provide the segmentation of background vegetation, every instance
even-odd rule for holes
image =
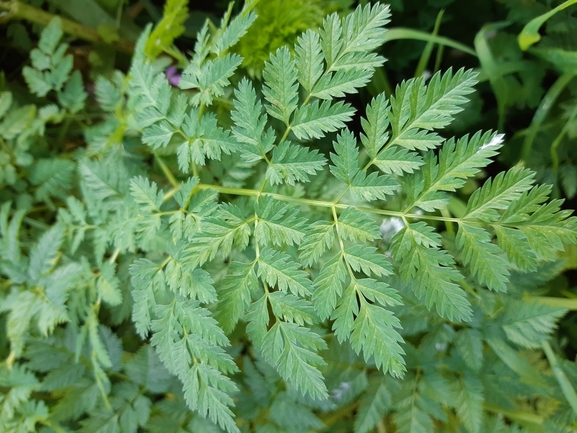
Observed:
[[[5,245],[1,251],[5,262],[12,252],[8,243],[21,223],[27,234],[22,241],[23,250],[37,249],[37,233],[43,232],[57,220],[74,227],[86,225],[84,209],[68,197],[73,188],[76,167],[71,161],[103,150],[102,136],[123,136],[124,127],[100,120],[123,111],[117,103],[126,96],[124,76],[132,64],[136,41],[148,23],[157,24],[144,51],[153,58],[165,56],[165,66],[174,81],[187,66],[199,31],[208,18],[214,32],[227,10],[234,16],[242,12],[244,1],[189,2],[189,15],[164,10],[163,0],[0,0],[0,93],[0,115],[0,201],[4,204],[0,226]],[[477,70],[479,83],[467,104],[443,133],[458,136],[482,130],[497,130],[507,137],[496,161],[465,182],[446,207],[450,215],[461,215],[471,194],[488,178],[514,166],[534,169],[537,182],[552,185],[552,198],[564,199],[562,209],[575,209],[577,195],[577,2],[557,0],[390,0],[392,19],[379,52],[388,62],[377,68],[368,86],[344,99],[360,112],[348,125],[357,137],[363,130],[361,119],[367,105],[378,93],[391,96],[402,81],[419,76],[428,79],[438,71],[464,68]],[[35,431],[132,432],[141,429],[154,432],[219,431],[214,425],[190,414],[178,393],[169,386],[170,377],[148,346],[143,346],[130,321],[131,302],[103,307],[95,299],[90,312],[74,312],[78,317],[93,314],[106,327],[84,327],[85,337],[103,341],[111,358],[103,361],[95,351],[80,348],[70,351],[70,336],[63,332],[50,334],[58,320],[38,325],[40,332],[31,338],[33,350],[13,347],[19,330],[9,326],[11,310],[33,308],[8,296],[14,275],[4,270],[0,296],[0,342],[0,419],[6,420],[5,431]],[[550,306],[565,309],[554,331],[543,324],[543,333],[554,332],[548,343],[537,351],[518,351],[514,373],[492,370],[493,381],[507,383],[519,397],[515,407],[487,405],[482,410],[491,415],[482,422],[463,415],[458,407],[445,412],[427,395],[447,384],[426,383],[411,415],[412,423],[398,423],[391,418],[356,425],[362,391],[343,389],[343,403],[335,413],[315,404],[287,407],[294,402],[277,400],[279,414],[297,414],[307,420],[298,431],[397,431],[424,432],[430,427],[449,432],[575,431],[577,400],[575,393],[577,340],[577,248],[567,244],[550,269],[542,269],[533,295],[545,298]],[[244,57],[231,81],[235,86],[249,76],[260,93],[265,62],[279,47],[294,45],[305,30],[320,28],[326,15],[335,12],[343,16],[369,1],[337,0],[263,0],[250,2],[259,17],[231,51]],[[128,259],[124,268],[103,264],[95,281],[100,291],[107,283],[125,299],[130,298]],[[60,17],[66,46],[61,49],[56,39],[37,48],[41,33],[55,15]],[[232,93],[216,98],[211,108],[222,127],[231,127]],[[453,344],[462,335],[438,328],[418,341],[424,351],[428,344]],[[260,433],[290,431],[290,419],[278,419],[267,425],[263,411],[250,426]],[[359,385],[389,409],[392,399],[373,382]],[[115,389],[106,407],[97,405],[108,377],[116,377]],[[150,417],[143,391],[171,396],[155,406]],[[255,382],[272,380],[273,372],[250,366]],[[329,155],[334,135],[316,141],[319,154]],[[223,173],[197,173],[203,183],[224,177]],[[143,159],[133,165],[148,164],[161,174],[164,169],[157,161]],[[123,145],[138,150],[140,139],[128,135]],[[244,180],[242,168],[232,174],[231,187]],[[104,76],[110,85],[106,96],[97,84]],[[68,241],[77,248],[83,240],[67,232]],[[528,379],[535,370],[544,374],[544,382]],[[32,395],[35,403],[18,407]],[[86,364],[73,362],[81,352]],[[96,386],[87,378],[101,376]],[[38,73],[53,74],[43,78],[40,86]],[[82,399],[95,402],[92,406],[79,403]],[[108,409],[118,418],[111,423]],[[51,229],[52,242],[60,236]],[[413,363],[419,353],[409,353]],[[42,317],[42,310],[29,310]],[[48,158],[56,152],[59,160]],[[395,392],[406,393],[406,386]]]

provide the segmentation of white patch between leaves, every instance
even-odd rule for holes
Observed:
[[[502,144],[504,140],[505,134],[497,134],[492,138],[490,142],[483,144],[479,150],[483,150],[484,149]]]

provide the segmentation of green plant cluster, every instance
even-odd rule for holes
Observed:
[[[254,1],[233,14],[232,4],[218,25],[208,21],[198,31],[193,53],[183,53],[174,43],[186,30],[187,1],[167,0],[163,17],[154,29],[149,24],[137,41],[129,69],[98,76],[89,89],[62,39],[65,22],[56,17],[45,29],[22,74],[35,103],[21,104],[20,89],[0,92],[0,275],[0,432],[110,433],[290,432],[572,432],[577,427],[577,364],[561,357],[550,336],[568,309],[563,299],[547,296],[546,285],[565,270],[560,255],[567,244],[577,244],[577,220],[558,198],[550,199],[553,187],[536,183],[536,173],[520,163],[488,179],[469,196],[462,192],[468,180],[479,176],[503,148],[506,138],[495,130],[451,137],[447,130],[474,94],[480,75],[471,69],[452,69],[402,81],[390,94],[378,93],[360,110],[349,99],[369,84],[386,59],[376,52],[387,41],[390,10],[380,2],[358,7],[349,15],[328,14],[318,28],[302,31],[292,46],[281,46],[267,57],[260,82],[243,76],[239,42],[258,20]],[[163,52],[185,65],[177,86],[170,85],[165,72],[171,61]]]

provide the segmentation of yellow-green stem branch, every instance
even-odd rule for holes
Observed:
[[[337,204],[332,201],[325,201],[294,197],[276,193],[266,192],[261,192],[257,190],[249,189],[226,187],[217,185],[201,184],[196,185],[196,189],[212,189],[222,194],[228,194],[242,196],[250,196],[257,197],[261,195],[268,195],[276,200],[300,204],[301,205],[326,208],[334,208],[342,210],[352,207],[361,211],[387,216],[393,216],[405,219],[410,218],[439,221],[444,222],[448,221],[453,222],[460,222],[458,218],[447,217],[431,215],[423,215],[397,211],[345,204]]]

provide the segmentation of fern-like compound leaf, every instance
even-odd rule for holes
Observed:
[[[193,63],[183,71],[179,84],[180,89],[194,89],[198,90],[191,100],[192,106],[207,105],[211,105],[215,98],[224,95],[224,88],[230,84],[230,78],[243,60],[239,55],[233,54],[228,54],[213,60],[207,60],[198,71],[196,64]]]
[[[489,233],[484,229],[465,224],[460,224],[455,241],[457,246],[462,252],[462,258],[463,264],[470,266],[473,274],[479,283],[487,285],[489,289],[497,291],[506,291],[508,280],[508,264],[503,256],[503,252],[498,246],[491,242]]]
[[[325,399],[328,394],[322,375],[317,366],[321,366],[325,364],[324,360],[317,354],[318,351],[326,348],[326,343],[318,334],[311,330],[293,323],[277,321],[267,333],[263,340],[262,351],[264,358],[271,364],[277,366],[277,370],[282,378],[292,384],[304,394],[308,394],[314,399]]]
[[[323,168],[326,162],[325,158],[316,150],[310,150],[305,147],[286,141],[282,141],[273,150],[271,161],[267,169],[266,175],[268,180],[274,185],[284,183],[293,185],[297,182],[310,182],[309,176],[314,175]]]
[[[277,50],[276,54],[271,56],[270,61],[265,63],[263,74],[265,85],[263,89],[263,93],[266,99],[270,104],[266,108],[269,115],[282,121],[288,126],[290,122],[291,115],[297,109],[298,95],[297,72],[295,65],[295,61],[291,59],[291,55],[289,51],[285,46]]]
[[[377,276],[384,276],[392,274],[392,266],[386,259],[384,255],[379,253],[377,249],[373,247],[364,247],[360,245],[355,245],[345,249],[344,258],[348,265],[356,272],[362,271],[364,274],[369,275],[373,274]]]
[[[515,200],[521,197],[521,194],[528,191],[532,187],[534,180],[534,173],[528,169],[520,168],[514,168],[496,176],[494,180],[489,180],[479,189],[474,192],[468,202],[465,219],[476,219],[488,222],[496,221],[499,217],[498,210],[504,210]]]
[[[300,250],[300,255],[299,257],[304,266],[308,266],[317,261],[326,250],[331,247],[334,241],[334,231],[333,224],[321,221],[316,221],[308,228],[304,239],[299,248]]]
[[[310,94],[316,83],[323,73],[323,56],[321,50],[319,34],[311,30],[306,30],[298,39],[295,48],[296,53],[295,62],[298,72],[298,80],[306,92]]]
[[[393,146],[380,153],[373,163],[384,173],[401,176],[405,173],[413,174],[416,171],[424,164],[423,158],[415,152],[408,151],[407,149],[397,146]]]
[[[431,228],[422,223],[415,223],[403,228],[392,240],[392,254],[395,259],[400,262],[400,277],[406,281],[410,281],[412,289],[417,297],[424,300],[428,309],[434,305],[438,314],[453,321],[468,321],[472,314],[471,304],[457,283],[463,279],[462,275],[452,267],[454,260],[443,250],[439,249],[440,243],[440,237],[433,232]]]
[[[503,136],[489,132],[484,134],[478,133],[470,138],[466,136],[455,142],[451,140],[445,143],[439,153],[438,160],[430,155],[425,161],[425,165],[417,175],[415,185],[419,189],[409,189],[408,207],[416,206],[428,211],[432,211],[446,201],[446,196],[438,191],[454,191],[464,185],[466,179],[473,176],[484,166],[490,162],[489,158],[496,154],[502,143]]]
[[[300,140],[317,139],[323,137],[328,132],[333,132],[345,126],[345,122],[350,121],[355,111],[348,103],[338,102],[333,104],[326,100],[322,102],[315,101],[296,110],[291,132]]]
[[[342,294],[347,276],[347,271],[340,252],[334,256],[325,264],[315,282],[313,297],[314,306],[320,318],[324,320],[330,317],[336,306],[338,301]]]
[[[290,245],[301,243],[305,235],[306,219],[298,216],[297,212],[286,204],[265,196],[258,201],[255,205],[255,213],[258,218],[258,223],[255,227],[254,234],[256,241],[264,245],[271,243],[278,246],[285,244]]]
[[[240,82],[235,94],[235,108],[232,112],[231,115],[236,125],[232,130],[233,134],[239,142],[248,145],[243,147],[244,152],[243,157],[250,161],[257,161],[261,159],[273,148],[274,136],[271,129],[265,131],[267,119],[266,115],[261,115],[262,105],[249,81],[245,79]]]
[[[379,423],[387,409],[389,409],[392,403],[392,397],[390,392],[387,388],[385,381],[380,381],[376,386],[372,386],[366,396],[361,400],[361,404],[354,423],[354,433],[367,433]]]
[[[280,290],[290,292],[298,296],[305,296],[312,293],[312,284],[306,272],[300,270],[299,265],[295,262],[285,253],[268,248],[262,250],[259,258],[257,275],[272,286],[277,286]]]
[[[483,402],[484,404],[483,386],[482,382],[471,374],[465,373],[462,378],[455,383],[456,387],[457,414],[470,433],[480,433],[484,419]]]
[[[509,303],[503,314],[502,321],[502,327],[509,340],[523,347],[530,348],[535,348],[540,346],[542,342],[547,340],[549,334],[554,330],[556,320],[566,312],[565,308],[555,307],[535,302],[529,302],[518,300]]]
[[[368,154],[371,158],[375,158],[385,144],[388,140],[389,134],[388,130],[389,124],[389,119],[388,115],[390,108],[389,101],[384,94],[380,94],[371,100],[366,110],[366,118],[361,118],[361,124],[364,132],[360,137],[363,144],[366,149]],[[386,158],[381,158],[385,160]]]
[[[234,328],[238,322],[244,315],[250,303],[252,294],[258,292],[258,280],[255,271],[255,262],[246,264],[248,263],[233,262],[230,268],[229,273],[222,282],[220,289],[221,293],[219,307],[217,314],[217,318],[226,333],[230,333]]]
[[[349,207],[339,216],[337,225],[340,237],[345,240],[348,240],[362,242],[375,240],[380,237],[377,225],[364,213],[352,207]]]

